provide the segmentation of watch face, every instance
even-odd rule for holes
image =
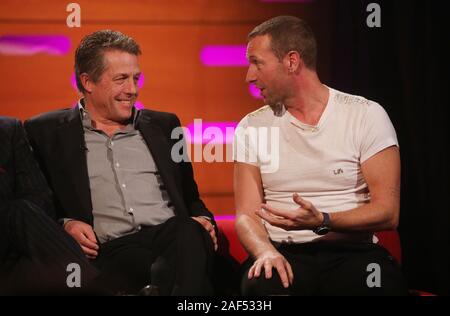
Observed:
[[[327,234],[330,230],[330,228],[328,227],[320,227],[314,232],[318,235],[323,235]]]

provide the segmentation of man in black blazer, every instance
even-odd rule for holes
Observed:
[[[84,256],[78,244],[51,218],[54,214],[51,192],[33,156],[22,126],[18,120],[4,117],[0,117],[0,295],[31,294],[79,294],[71,291],[67,284],[68,273],[67,268],[70,263],[77,263],[87,279],[81,280],[80,285],[86,285],[85,281],[89,280],[96,276],[97,272],[89,263]]]
[[[173,146],[181,140],[171,138],[172,131],[181,125],[175,114],[146,110],[137,110],[134,106],[138,93],[137,84],[140,74],[138,62],[139,46],[133,39],[119,32],[111,31],[99,31],[84,37],[75,54],[75,69],[78,89],[84,96],[75,108],[51,112],[32,119],[25,123],[26,130],[44,173],[54,193],[57,215],[65,230],[77,240],[84,252],[102,272],[103,277],[113,290],[133,293],[149,283],[156,286],[162,295],[211,295],[210,273],[212,260],[217,243],[215,223],[212,215],[200,199],[191,164],[186,158],[176,163],[171,155]]]

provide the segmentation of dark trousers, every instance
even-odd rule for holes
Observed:
[[[176,216],[171,218],[162,224],[151,227],[143,227],[141,231],[109,241],[101,245],[98,258],[93,262],[101,271],[103,281],[112,291],[132,294],[149,284],[158,287],[160,295],[212,295],[211,277],[214,251],[211,239],[207,231],[198,223],[191,218]]]
[[[291,245],[277,244],[278,250],[287,259],[291,266],[294,274],[294,283],[286,290],[282,285],[278,274],[274,268],[272,279],[266,279],[263,270],[259,278],[248,279],[247,274],[254,261],[250,260],[246,262],[241,286],[242,294],[256,296],[265,295],[301,295],[352,296],[395,295],[399,296],[408,294],[401,270],[394,258],[383,248],[375,244],[359,243],[319,242],[303,244]]]
[[[93,267],[85,257],[77,242],[56,223],[34,204],[27,201],[23,201],[8,211],[8,215],[2,218],[6,223],[7,231],[3,231],[1,238],[6,245],[3,255],[0,259],[0,295],[66,295],[91,294],[93,281],[98,274],[98,270]],[[68,287],[67,280],[73,270],[67,271],[68,265],[74,263],[79,266],[81,288],[75,287]]]

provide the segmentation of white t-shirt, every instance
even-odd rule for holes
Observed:
[[[292,199],[294,193],[311,202],[318,210],[329,213],[349,210],[370,202],[370,195],[367,184],[361,172],[361,163],[389,146],[398,146],[395,130],[385,110],[378,104],[362,97],[346,94],[330,88],[329,100],[317,126],[312,126],[302,123],[286,110],[277,117],[269,106],[265,106],[243,118],[236,130],[233,156],[235,161],[252,164],[260,168],[265,200],[267,204],[275,208],[293,210],[299,207]],[[286,231],[263,221],[271,239],[276,242],[303,243],[318,239],[339,239],[359,241],[372,241],[372,234],[367,233],[349,234],[331,232],[324,236],[318,236],[309,230],[299,231]]]

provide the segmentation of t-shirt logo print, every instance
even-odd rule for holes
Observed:
[[[334,175],[344,174],[342,173],[344,173],[343,169],[339,168],[340,169],[333,170]]]

